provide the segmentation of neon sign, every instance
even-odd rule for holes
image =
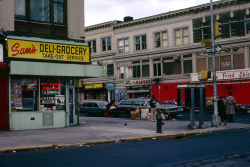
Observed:
[[[27,89],[26,90],[28,91],[37,90],[36,83],[37,82],[30,82],[32,83],[28,82],[26,83]]]
[[[47,90],[52,91],[57,90],[61,90],[62,84],[63,83],[41,83],[41,87],[43,87],[41,89],[45,91],[49,91]]]

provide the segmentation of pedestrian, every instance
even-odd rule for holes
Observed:
[[[224,126],[225,125],[229,122],[233,123],[234,122],[233,119],[233,115],[235,115],[235,106],[236,102],[234,97],[232,96],[232,92],[229,92],[228,97],[226,97],[226,113],[227,117],[225,121],[225,122]]]
[[[114,100],[110,100],[112,101],[110,102],[106,105],[106,110],[105,117],[109,117],[109,111],[110,107],[114,105]]]
[[[226,114],[224,102],[222,98],[222,96],[220,96],[220,97],[217,104],[218,104],[218,109],[219,115],[221,118],[221,120],[223,123],[226,118]]]
[[[154,95],[152,95],[152,97],[149,103],[150,103],[151,111],[151,121],[154,121],[155,123],[156,119],[156,105],[158,101],[156,100]]]

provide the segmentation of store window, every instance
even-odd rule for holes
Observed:
[[[107,51],[111,50],[111,38],[109,37],[105,38],[101,38],[102,46],[102,51]]]
[[[129,51],[129,42],[128,38],[124,38],[126,39],[122,39],[118,40],[118,49],[119,53],[128,53]]]
[[[134,47],[136,47],[136,51],[143,50],[147,49],[146,44],[146,35],[142,35],[140,36],[136,36],[135,39],[136,46]]]
[[[50,111],[61,110],[65,110],[65,83],[64,79],[56,78],[41,78],[40,83],[40,111]]]
[[[39,102],[37,101],[38,97],[38,83],[36,78],[29,77],[25,77],[21,78],[12,77],[11,80],[11,110],[14,111],[38,111],[38,106]]]
[[[65,83],[63,79],[55,78],[49,78],[41,77],[43,78],[31,77],[12,77],[11,80],[11,110],[14,111],[48,111],[65,110]]]

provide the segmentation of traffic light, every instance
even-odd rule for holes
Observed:
[[[221,31],[222,29],[220,27],[221,25],[222,24],[217,21],[214,21],[214,36],[217,37],[222,35]]]
[[[211,71],[202,70],[202,71],[198,73],[198,80],[203,81],[207,80],[211,78]]]

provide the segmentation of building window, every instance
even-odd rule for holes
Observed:
[[[114,76],[114,65],[112,64],[108,64],[107,67],[107,76]]]
[[[149,77],[150,76],[149,71],[149,64],[144,64],[146,65],[142,65],[142,77]]]
[[[141,76],[140,73],[140,65],[136,65],[138,66],[133,66],[133,78],[139,78]]]
[[[15,31],[20,33],[29,34],[35,34],[39,36],[49,36],[63,37],[63,38],[67,37],[67,19],[66,21],[67,15],[67,1],[65,0],[41,0],[43,1],[37,0],[15,0]]]
[[[175,37],[176,45],[180,45],[189,44],[189,37],[188,28],[181,28],[183,29],[179,29],[175,30]]]
[[[155,33],[155,48],[162,47],[167,47],[168,45],[168,36],[167,32],[158,32],[160,33]]]
[[[197,72],[201,72],[201,70],[206,70],[207,69],[206,66],[206,58],[200,58],[202,59],[198,59],[196,60]]]
[[[154,72],[154,76],[161,76],[161,63],[155,63],[157,64],[153,64]]]
[[[18,19],[26,19],[26,5],[25,1],[27,0],[15,0],[15,18]]]
[[[183,62],[184,70],[184,74],[188,73],[192,73],[192,60],[186,60],[184,61]]]
[[[231,55],[227,55],[229,56],[221,56],[220,59],[220,70],[222,71],[227,70],[231,70],[232,69],[231,66]]]
[[[166,75],[181,74],[181,63],[180,61],[177,61],[173,62],[164,62],[163,65],[163,73]]]
[[[250,32],[250,15],[247,15],[246,18],[246,23],[245,21],[246,29],[246,34],[248,34],[249,36]]]
[[[102,51],[107,51],[111,50],[111,38],[109,37],[105,38],[103,38],[101,39],[102,43]]]
[[[119,53],[128,53],[129,51],[129,41],[127,37],[126,39],[122,39],[118,40],[118,49]]]
[[[241,54],[237,55],[233,55],[233,69],[244,69],[245,67],[245,66],[244,63],[245,65],[244,61],[245,63],[244,58],[244,54]]]
[[[96,40],[91,40],[93,41],[88,41],[88,45],[90,48],[90,53],[96,53]]]
[[[146,48],[146,35],[140,35],[142,36],[137,36],[135,37],[136,43],[136,51],[143,50],[147,49]]]
[[[132,66],[128,66],[126,67],[117,67],[117,77],[120,79],[128,78],[132,78],[133,76],[133,67]]]

